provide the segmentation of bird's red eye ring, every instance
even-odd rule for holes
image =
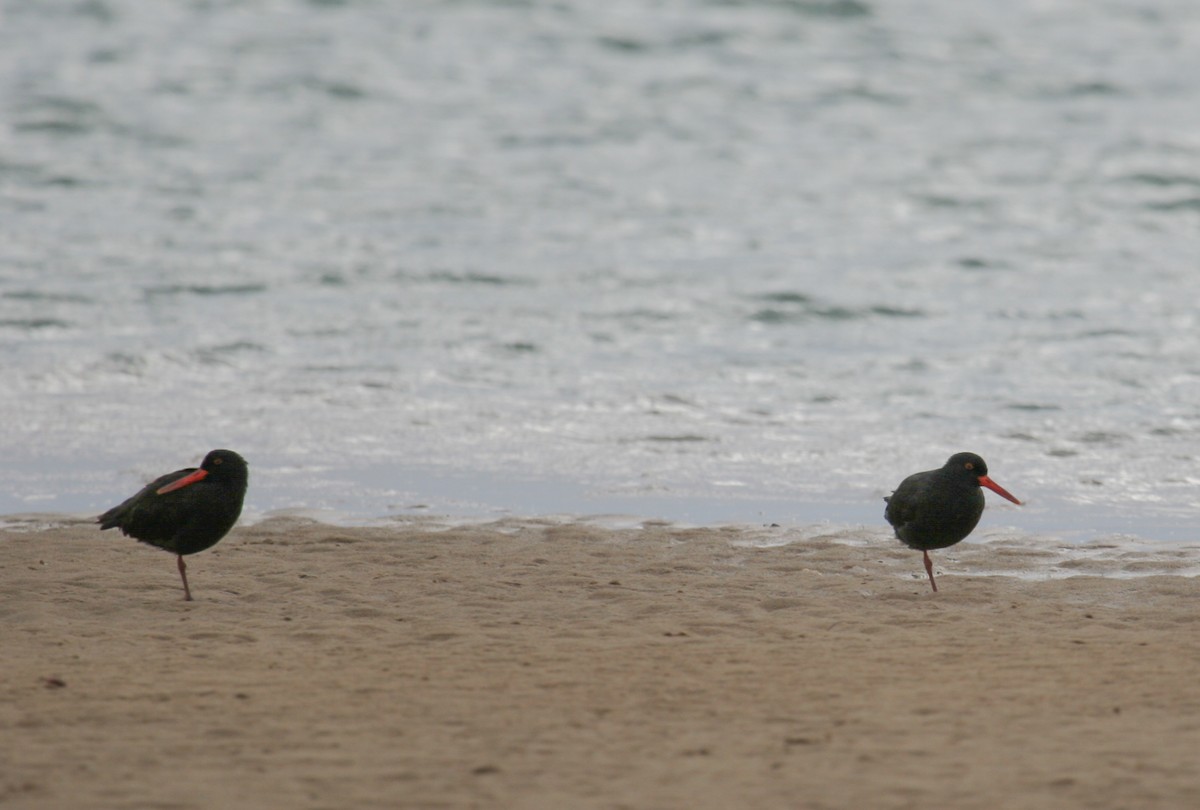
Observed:
[[[223,463],[223,459],[219,457],[217,457],[212,460],[213,465],[214,464],[219,464]]]
[[[964,465],[965,469],[969,470],[973,470],[974,466],[973,462],[966,462]]]

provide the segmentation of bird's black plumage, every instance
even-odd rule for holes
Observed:
[[[886,498],[885,518],[894,528],[897,538],[911,548],[923,551],[925,564],[933,590],[937,590],[928,551],[952,546],[967,537],[979,522],[985,503],[981,486],[986,486],[1009,500],[1019,504],[1018,500],[990,479],[985,461],[974,453],[963,452],[951,456],[942,468],[912,474],[904,479],[891,496]]]
[[[157,478],[132,497],[101,515],[98,520],[101,530],[116,528],[140,541],[176,553],[186,599],[191,600],[183,557],[210,548],[226,535],[240,515],[248,482],[248,468],[244,459],[232,450],[216,449],[207,454],[200,467],[179,470]]]

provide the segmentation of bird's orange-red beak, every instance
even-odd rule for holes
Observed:
[[[177,490],[204,479],[208,474],[207,470],[203,469],[197,469],[196,471],[180,479],[163,486],[156,490],[156,494],[161,495]]]
[[[998,484],[985,475],[978,477],[979,484],[995,492],[1001,496],[1018,505],[1021,505],[1021,501],[1019,500]]]

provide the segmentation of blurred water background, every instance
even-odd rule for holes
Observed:
[[[98,513],[156,474],[195,463],[212,447],[233,447],[251,462],[250,516],[306,508],[360,519],[402,514],[631,514],[693,521],[882,523],[882,497],[907,473],[938,466],[958,449],[982,453],[995,479],[1030,504],[1021,511],[990,498],[989,524],[1191,541],[1200,511],[1200,5],[1189,0],[611,0],[195,0],[170,4],[131,0],[0,2],[0,513]]]

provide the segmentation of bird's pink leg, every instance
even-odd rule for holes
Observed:
[[[924,551],[924,565],[928,575],[933,591],[937,593],[938,589],[934,577],[932,561],[927,551]]]
[[[192,601],[192,598],[188,584],[186,573],[186,565],[182,555],[177,555],[178,566],[185,592],[185,601]]]

